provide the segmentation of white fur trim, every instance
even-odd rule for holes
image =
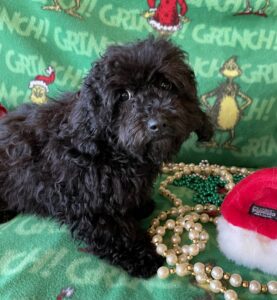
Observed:
[[[174,32],[182,28],[182,24],[180,23],[177,25],[171,26],[163,25],[155,20],[154,19],[150,19],[149,22],[150,25],[156,29],[160,31],[163,31]]]
[[[238,227],[233,225],[228,222],[221,216],[219,219],[217,224],[218,236],[217,240],[219,245],[220,250],[230,259],[241,265],[251,268],[257,268],[265,272],[270,274],[277,275],[277,241],[252,231]]]
[[[31,90],[34,86],[39,85],[45,88],[48,93],[49,90],[47,84],[45,82],[38,80],[34,80],[29,83],[29,87]]]

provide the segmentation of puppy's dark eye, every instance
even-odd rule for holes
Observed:
[[[118,94],[119,96],[119,100],[122,101],[126,101],[132,98],[132,95],[130,91],[126,89],[127,90],[120,90]]]
[[[169,80],[163,79],[161,81],[160,79],[159,86],[159,87],[165,90],[170,90],[172,89],[172,85],[171,82],[167,81]]]

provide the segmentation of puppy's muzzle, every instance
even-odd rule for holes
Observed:
[[[147,127],[149,131],[152,135],[163,135],[167,129],[168,126],[166,120],[165,120],[161,118],[155,117],[157,118],[150,118],[147,123]]]

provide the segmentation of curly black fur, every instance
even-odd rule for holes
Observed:
[[[140,228],[138,221],[152,212],[155,203],[151,199],[152,185],[159,171],[162,161],[169,161],[178,150],[185,139],[194,131],[204,140],[210,138],[212,131],[211,126],[205,114],[199,109],[194,74],[185,61],[187,55],[167,40],[150,38],[143,41],[122,46],[111,46],[100,60],[95,63],[78,92],[64,95],[57,101],[53,101],[41,106],[31,104],[23,105],[3,118],[0,123],[0,209],[4,210],[53,217],[63,224],[67,224],[74,237],[87,243],[89,251],[121,267],[131,275],[145,278],[153,275],[164,259],[157,255],[147,233]]]

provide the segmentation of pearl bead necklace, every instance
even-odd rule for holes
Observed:
[[[217,293],[224,293],[224,300],[234,300],[238,299],[237,293],[232,289],[227,289],[226,285],[228,284],[233,288],[241,287],[248,288],[252,294],[269,293],[273,295],[277,295],[277,281],[272,280],[266,284],[262,284],[257,280],[247,281],[242,279],[241,275],[227,273],[219,266],[213,266],[199,262],[193,264],[189,262],[202,251],[204,251],[210,235],[203,228],[203,224],[210,222],[216,224],[218,217],[220,208],[212,204],[203,205],[199,203],[193,207],[182,204],[182,200],[167,189],[168,185],[173,183],[174,180],[182,178],[183,175],[196,174],[205,178],[211,175],[220,176],[221,180],[226,182],[225,188],[230,192],[234,186],[233,175],[238,174],[246,176],[252,173],[245,168],[229,167],[215,165],[211,165],[206,161],[202,161],[199,165],[179,163],[180,164],[164,164],[162,168],[163,173],[170,174],[160,185],[159,192],[173,203],[174,207],[166,211],[161,212],[152,222],[149,232],[152,237],[152,242],[156,245],[156,250],[159,255],[164,256],[169,267],[162,266],[158,269],[157,274],[159,278],[163,279],[167,278],[170,274],[175,274],[181,277],[188,275],[194,276],[197,282],[201,284],[207,284],[212,292]],[[172,231],[171,238],[172,248],[169,248],[163,241],[167,231]],[[186,231],[191,244],[181,245],[181,235]]]

